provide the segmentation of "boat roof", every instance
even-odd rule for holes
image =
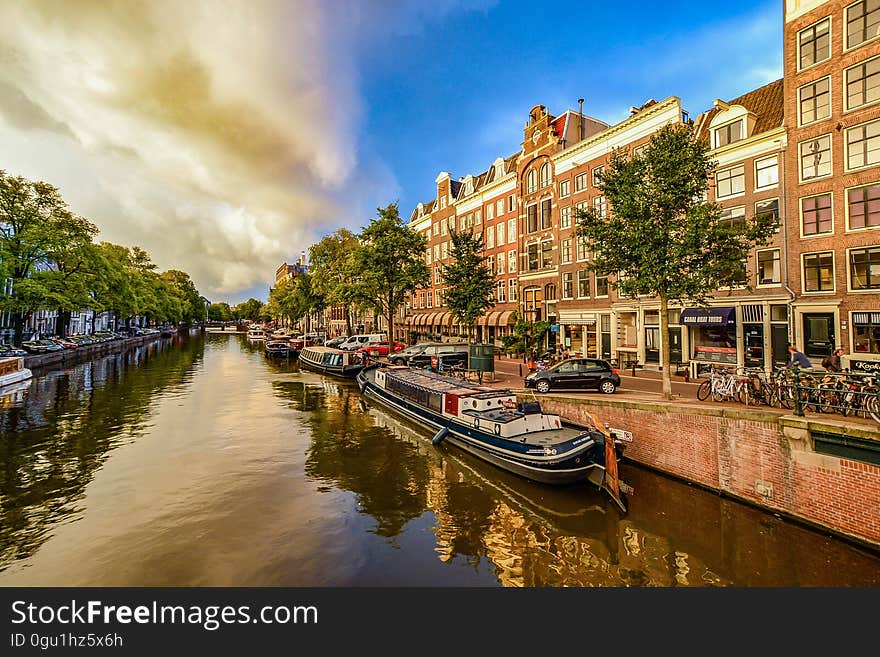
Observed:
[[[386,368],[387,374],[396,379],[437,392],[465,396],[481,398],[492,398],[502,396],[509,396],[513,393],[505,389],[493,388],[459,378],[446,376],[424,370],[403,366],[394,366]]]
[[[304,351],[308,350],[315,353],[349,353],[344,350],[338,349],[332,347],[320,346],[309,346],[304,348]]]

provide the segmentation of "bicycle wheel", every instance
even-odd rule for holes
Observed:
[[[711,392],[712,400],[716,402],[721,402],[725,400],[726,396],[726,385],[716,381],[711,388]]]
[[[701,401],[705,401],[709,397],[711,393],[711,380],[707,379],[701,383],[697,390],[697,399]]]
[[[880,392],[876,389],[872,389],[870,390],[866,390],[866,395],[864,398],[864,407],[866,414],[870,416],[874,421],[880,424]]]

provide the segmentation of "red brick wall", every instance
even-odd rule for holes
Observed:
[[[663,404],[635,408],[617,404],[593,404],[548,396],[541,399],[544,410],[580,424],[589,424],[588,410],[614,427],[632,431],[635,440],[626,450],[626,457],[641,464],[756,504],[770,511],[778,511],[853,538],[880,545],[880,467],[840,458],[793,450],[777,418],[746,419],[715,414],[709,409],[668,409]],[[756,491],[757,482],[773,487],[766,497]]]

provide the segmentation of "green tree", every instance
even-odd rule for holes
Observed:
[[[263,304],[260,300],[253,298],[249,298],[249,299],[235,306],[235,310],[239,317],[246,320],[254,322],[259,320],[263,310]]]
[[[227,322],[232,320],[233,315],[230,306],[227,302],[217,302],[211,304],[208,309],[208,318],[213,321]]]
[[[648,296],[660,299],[661,359],[664,397],[671,399],[671,383],[668,341],[668,301],[705,303],[709,295],[720,288],[745,285],[743,265],[753,247],[766,243],[777,227],[772,215],[760,215],[735,223],[720,220],[720,206],[705,201],[708,182],[716,166],[709,156],[709,144],[697,137],[688,125],[668,125],[655,134],[641,154],[630,154],[621,149],[612,153],[607,171],[600,179],[599,188],[608,200],[609,212],[603,216],[593,208],[577,212],[578,235],[589,239],[595,259],[588,265],[600,275],[616,275],[615,288],[629,297]]]
[[[532,323],[518,317],[511,333],[501,337],[502,344],[507,351],[514,354],[527,354],[534,345],[540,344],[551,325],[549,321],[543,320]]]
[[[204,310],[202,298],[188,274],[180,270],[168,270],[159,275],[160,280],[168,286],[166,288],[160,287],[157,297],[161,302],[164,295],[170,295],[179,307],[179,315],[172,317],[159,317],[162,321],[172,320],[191,324],[203,316]]]
[[[82,271],[83,255],[98,229],[89,221],[72,213],[56,188],[46,182],[33,182],[19,176],[13,178],[0,169],[0,255],[5,277],[11,280],[11,292],[0,299],[0,309],[12,313],[15,345],[22,343],[24,323],[36,310],[47,307],[68,308],[80,302],[78,285],[64,286],[63,279]]]
[[[355,254],[360,245],[357,236],[350,231],[343,228],[323,238],[309,249],[310,272],[315,290],[325,298],[327,306],[343,306],[348,335],[352,335],[351,308],[362,300],[358,298],[358,290],[353,278],[352,263],[356,261]]]
[[[469,345],[471,340],[474,321],[495,305],[493,294],[495,286],[494,272],[489,267],[483,254],[483,244],[482,235],[468,231],[460,232],[451,229],[450,234],[451,243],[450,256],[452,263],[448,265],[442,265],[442,275],[444,287],[444,300],[450,311],[459,323],[467,327]]]
[[[355,298],[371,301],[374,309],[385,316],[388,324],[388,340],[394,340],[394,316],[407,295],[430,283],[430,272],[424,261],[426,242],[425,237],[404,224],[400,218],[397,204],[393,203],[384,208],[378,208],[378,215],[359,235],[360,247],[354,252],[351,262]]]

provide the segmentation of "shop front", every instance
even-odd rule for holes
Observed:
[[[737,365],[736,308],[732,307],[712,307],[707,309],[697,308],[686,308],[682,310],[679,323],[688,328],[693,361],[707,363],[716,363],[728,365]]]
[[[559,323],[561,327],[560,333],[561,347],[568,349],[571,353],[589,357],[598,357],[597,347],[598,343],[597,322],[597,313],[568,310],[559,310]]]

